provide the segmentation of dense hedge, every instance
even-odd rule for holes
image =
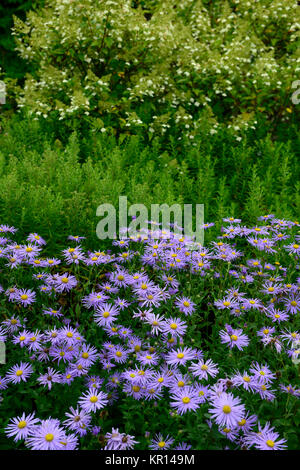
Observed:
[[[18,90],[18,105],[28,107],[33,114],[46,117],[51,114],[64,121],[96,119],[99,129],[121,133],[142,131],[150,137],[155,134],[186,135],[192,140],[204,126],[211,135],[221,127],[232,128],[238,137],[242,129],[258,127],[258,117],[262,116],[273,131],[279,122],[288,122],[300,112],[290,99],[293,93],[292,85],[299,70],[298,48],[300,11],[296,0],[259,0],[206,1],[202,0],[125,1],[101,0],[49,0],[44,9],[28,13],[25,23],[15,17],[15,34],[20,55],[34,68],[23,87]]]

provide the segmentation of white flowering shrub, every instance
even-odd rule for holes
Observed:
[[[144,130],[150,135],[168,133],[171,127],[173,133],[193,138],[200,127],[211,133],[216,133],[221,125],[232,129],[237,133],[248,127],[256,128],[259,116],[272,125],[288,120],[298,111],[291,101],[293,81],[299,76],[299,9],[297,0],[216,0],[212,2],[205,0],[172,0],[133,2],[126,0],[49,0],[44,8],[36,12],[30,11],[25,22],[15,17],[14,33],[21,57],[32,63],[33,69],[26,79],[24,87],[18,90],[18,105],[29,109],[33,115],[46,117],[53,114],[60,120],[96,118],[94,122],[103,132],[110,128],[120,133]]]

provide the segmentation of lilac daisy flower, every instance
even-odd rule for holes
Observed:
[[[12,418],[8,424],[5,429],[5,433],[6,433],[8,437],[14,437],[14,441],[17,441],[21,439],[26,439],[33,431],[35,427],[40,420],[34,417],[34,413],[30,414],[27,417],[24,412],[22,415],[23,416]]]
[[[16,301],[20,303],[25,307],[35,302],[36,295],[35,292],[34,292],[29,289],[20,289],[16,292],[15,299]]]
[[[65,274],[61,275],[54,275],[53,278],[54,282],[54,286],[57,292],[60,292],[69,291],[77,285],[77,282],[76,277],[68,274]]]
[[[208,376],[214,377],[218,374],[219,370],[217,366],[213,362],[211,359],[205,361],[201,359],[196,363],[192,363],[189,369],[195,377],[198,377],[201,381],[201,379],[208,380]]]
[[[62,450],[64,446],[60,443],[65,437],[65,433],[63,429],[59,426],[58,420],[49,419],[47,420],[43,420],[41,424],[34,427],[32,431],[31,436],[27,438],[26,443],[31,450]]]
[[[116,319],[119,314],[120,309],[116,306],[105,303],[106,304],[100,305],[97,307],[94,315],[95,321],[99,326],[108,326],[112,324]]]
[[[166,450],[170,448],[174,442],[174,439],[168,435],[164,438],[161,433],[157,434],[156,434],[154,438],[151,440],[151,444],[149,446],[150,449],[153,450]]]
[[[263,428],[259,425],[259,433],[251,433],[247,441],[256,448],[260,450],[283,450],[287,447],[285,439],[279,439],[279,433],[275,432],[273,427],[270,426],[270,423],[266,423],[265,427]]]
[[[40,246],[42,245],[46,245],[46,241],[36,233],[31,233],[27,238],[26,240],[30,242]]]
[[[70,412],[65,413],[65,416],[67,416],[67,419],[62,423],[68,428],[81,436],[85,436],[90,428],[90,424],[92,419],[92,417],[89,412],[83,411],[85,410],[79,410],[77,407],[76,411],[73,407],[70,407]]]
[[[48,369],[47,373],[38,377],[37,381],[43,385],[48,386],[49,391],[52,387],[52,384],[55,383],[60,383],[61,381],[61,374],[56,371],[52,368],[48,367]]]
[[[81,396],[79,400],[79,406],[85,411],[90,412],[94,412],[105,407],[108,401],[107,398],[107,394],[101,391],[97,391],[96,389],[91,388]]]
[[[194,411],[199,408],[199,404],[201,403],[201,399],[196,389],[190,386],[181,388],[181,390],[174,391],[170,398],[171,399],[170,406],[176,409],[179,414],[183,414],[190,410]]]
[[[33,369],[31,365],[32,364],[20,362],[20,365],[16,365],[14,366],[7,372],[6,377],[9,381],[10,382],[15,383],[13,384],[19,383],[22,381],[26,382],[29,376],[33,373]]]
[[[174,337],[180,336],[184,336],[185,332],[187,328],[187,324],[179,318],[167,318],[169,319],[165,319],[165,321],[162,327],[162,334],[166,336],[170,334]]]
[[[236,329],[236,330],[227,327],[226,330],[228,331],[222,330],[220,331],[221,343],[226,344],[228,344],[231,350],[235,345],[239,350],[241,350],[249,344],[249,340],[248,336],[242,333],[242,329]]]
[[[245,414],[245,406],[241,402],[239,398],[235,398],[232,394],[228,394],[224,392],[219,395],[219,397],[215,397],[212,405],[213,407],[209,409],[209,414],[210,412],[218,425],[223,426],[230,428],[235,428],[244,416]]]
[[[190,300],[189,298],[185,297],[177,297],[176,300],[175,304],[179,311],[185,314],[186,315],[192,315],[192,314],[195,310],[195,303]]]
[[[196,355],[195,350],[186,347],[184,348],[180,348],[171,352],[167,353],[166,358],[166,362],[167,364],[176,365],[182,364],[183,366],[187,361],[192,360],[194,360]]]

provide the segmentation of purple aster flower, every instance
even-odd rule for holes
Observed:
[[[43,420],[41,424],[34,427],[32,431],[31,436],[26,439],[26,445],[32,450],[62,450],[64,445],[60,442],[63,441],[65,437],[65,433],[63,429],[59,426],[58,420],[49,419],[47,420]]]
[[[25,307],[35,302],[36,295],[35,292],[34,292],[29,289],[18,289],[15,295],[15,300],[20,303]]]
[[[14,316],[2,322],[2,324],[6,329],[9,334],[16,332],[20,327],[21,329],[21,322],[19,318]]]
[[[76,277],[65,273],[66,274],[60,275],[54,275],[53,278],[54,282],[54,286],[57,292],[62,292],[69,291],[77,285],[77,282]]]
[[[166,450],[170,448],[174,442],[174,439],[168,435],[164,438],[160,432],[158,435],[157,433],[151,441],[151,445],[150,443],[149,448],[152,450]]]
[[[80,350],[79,356],[77,362],[78,364],[82,364],[85,367],[89,367],[96,361],[99,356],[99,355],[96,348],[92,346],[85,344],[83,344]]]
[[[181,320],[180,318],[173,318],[175,317],[166,319],[165,320],[161,330],[163,335],[168,336],[170,333],[173,337],[184,336],[185,332],[186,332],[187,326],[186,322]]]
[[[48,258],[42,262],[42,266],[45,267],[51,267],[58,266],[61,262],[61,260],[54,258]]]
[[[230,329],[226,328],[226,332],[224,329],[220,331],[221,343],[226,344],[228,344],[231,350],[235,345],[239,350],[241,350],[249,344],[249,340],[248,336],[242,333],[242,329],[237,329],[235,330],[231,328]]]
[[[175,304],[179,311],[185,314],[186,315],[192,315],[192,314],[195,310],[195,303],[192,302],[189,298],[185,297],[177,297],[176,300]]]
[[[279,385],[281,390],[286,393],[292,395],[296,397],[300,397],[300,389],[298,389],[290,384],[286,386],[287,385],[281,384]]]
[[[247,441],[250,445],[254,445],[254,447],[260,450],[283,450],[287,447],[286,444],[286,440],[282,439],[278,440],[279,434],[275,432],[273,427],[270,426],[270,423],[266,423],[265,427],[263,428],[259,425],[259,433],[252,433],[247,437]]]
[[[267,365],[261,365],[257,362],[255,362],[250,369],[250,371],[254,376],[255,379],[261,383],[268,383],[273,381],[276,377],[271,371],[268,367]]]
[[[24,412],[22,415],[23,416],[12,418],[8,424],[5,429],[5,433],[6,433],[8,437],[14,437],[15,442],[22,439],[26,439],[33,432],[35,427],[40,420],[34,417],[35,413],[30,414],[26,416]]]
[[[63,423],[66,427],[73,431],[81,436],[82,436],[86,435],[88,430],[90,429],[90,425],[92,418],[92,417],[89,412],[83,411],[85,410],[79,410],[77,407],[76,411],[73,407],[70,407],[69,412],[65,413],[65,415],[69,419],[66,419]]]
[[[14,366],[7,372],[6,377],[9,381],[10,382],[15,383],[13,384],[19,383],[22,381],[26,382],[29,376],[33,373],[33,369],[31,365],[32,364],[21,362],[19,366],[18,364]]]
[[[37,245],[42,246],[42,245],[46,245],[46,241],[36,233],[31,233],[27,238],[26,240]]]
[[[213,407],[209,409],[209,414],[210,412],[218,425],[227,427],[232,429],[237,427],[238,423],[244,417],[245,413],[245,406],[241,402],[239,398],[235,398],[232,394],[223,392],[218,397],[216,396],[213,401],[212,404]]]
[[[57,318],[62,316],[61,309],[61,307],[57,309],[48,308],[43,310],[42,313],[45,315],[49,315]]]
[[[160,358],[158,354],[154,352],[155,353],[144,352],[146,353],[139,353],[137,359],[141,364],[146,365],[157,365]]]
[[[3,377],[0,376],[0,390],[3,390],[7,388],[7,383],[8,385],[9,381],[7,378]]]
[[[215,365],[211,359],[205,361],[201,359],[196,363],[192,363],[189,369],[195,377],[198,377],[201,381],[201,379],[208,380],[209,375],[210,376],[215,377],[218,373],[219,372],[218,367]]]
[[[82,302],[85,307],[90,308],[92,307],[95,308],[100,305],[104,303],[106,303],[104,302],[110,298],[102,292],[93,292],[88,295],[82,298]]]
[[[300,296],[296,294],[292,293],[289,297],[285,298],[282,299],[283,303],[287,313],[295,314],[298,312],[300,312]]]
[[[202,401],[196,389],[190,386],[187,386],[172,392],[170,406],[176,409],[179,414],[183,414],[189,411],[194,411],[198,409],[201,402]]]
[[[186,348],[180,348],[176,350],[170,351],[166,356],[166,362],[167,364],[176,365],[180,365],[178,364],[184,365],[187,361],[195,359],[196,353],[193,349],[185,347]]]
[[[175,447],[171,450],[192,450],[192,446],[191,445],[184,442],[179,443],[176,447]]]
[[[122,439],[124,435],[123,433],[120,433],[118,429],[112,428],[112,429],[111,433],[106,433],[105,436],[106,440],[107,438],[107,443],[105,447],[105,450],[118,450],[120,447]]]
[[[159,332],[160,334],[162,330],[164,325],[164,316],[160,316],[159,314],[155,314],[152,312],[147,312],[146,315],[145,319],[145,323],[147,323],[152,326],[151,330],[151,334],[155,335],[159,335]]]
[[[272,401],[276,398],[274,393],[274,390],[270,390],[269,386],[266,383],[258,382],[255,384],[254,384],[253,388],[255,392],[259,393],[260,397],[268,401]]]
[[[119,314],[120,311],[118,307],[107,303],[105,303],[102,305],[97,306],[96,310],[94,315],[95,321],[99,326],[110,326],[116,319]]]
[[[120,345],[116,345],[115,348],[108,353],[110,359],[114,359],[117,363],[125,363],[128,357],[128,351],[126,351],[126,349]]]
[[[237,387],[242,386],[245,390],[250,391],[254,391],[255,386],[257,383],[257,379],[253,376],[249,375],[245,370],[242,374],[238,370],[235,375],[232,376],[230,380],[233,384],[233,386]]]
[[[49,391],[52,387],[52,384],[55,383],[60,383],[61,381],[61,374],[56,371],[52,368],[48,367],[48,369],[47,373],[38,377],[37,381],[43,385],[48,386]]]
[[[75,264],[79,264],[79,261],[84,261],[85,259],[84,253],[80,250],[80,247],[75,247],[77,248],[69,248],[67,249],[62,251],[62,252],[67,264],[71,264],[73,263]]]
[[[75,243],[79,243],[82,239],[83,240],[87,238],[83,236],[74,236],[70,235],[69,237],[68,235],[68,239],[77,242]]]
[[[96,389],[91,388],[81,396],[79,400],[79,406],[85,411],[90,412],[94,412],[105,407],[108,401],[107,398],[107,394],[101,391],[96,390]]]

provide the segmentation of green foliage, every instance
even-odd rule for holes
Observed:
[[[0,5],[0,64],[6,74],[11,78],[23,78],[29,66],[18,56],[15,50],[15,42],[13,37],[10,33],[10,31],[13,26],[13,15],[17,15],[20,19],[25,19],[27,11],[43,4],[43,0],[29,0],[25,1],[19,0],[6,0],[5,4]]]
[[[92,245],[97,240],[95,232],[98,221],[96,210],[99,205],[106,202],[111,203],[118,207],[119,195],[127,195],[128,204],[143,203],[149,208],[152,203],[205,204],[205,221],[215,220],[218,229],[224,216],[241,216],[244,222],[255,223],[256,217],[264,213],[274,212],[279,217],[297,217],[299,213],[299,175],[298,155],[292,150],[291,143],[272,142],[269,136],[251,145],[247,141],[237,142],[229,135],[211,137],[209,141],[204,137],[195,141],[193,146],[186,138],[179,145],[171,142],[168,148],[162,146],[158,139],[154,139],[149,145],[145,145],[139,136],[127,136],[121,144],[113,137],[91,130],[83,135],[74,132],[65,143],[58,139],[50,126],[46,126],[43,120],[37,121],[23,115],[9,120],[3,120],[0,142],[0,217],[3,222],[17,225],[22,232],[36,231],[54,243],[64,240],[67,234],[81,232],[89,237]]]
[[[44,8],[36,12],[29,11],[25,23],[16,17],[14,31],[20,56],[32,65],[33,71],[27,75],[25,86],[17,90],[19,107],[27,107],[36,116],[53,116],[71,126],[78,122],[95,120],[97,128],[119,134],[142,133],[150,139],[155,135],[173,134],[177,139],[186,136],[192,140],[203,130],[212,135],[223,127],[232,129],[238,137],[246,128],[258,129],[261,117],[273,132],[279,123],[292,123],[299,112],[291,101],[292,85],[297,73],[299,34],[299,9],[297,0],[275,1],[266,0],[196,1],[185,0],[137,1],[89,0],[73,1],[49,0]]]

